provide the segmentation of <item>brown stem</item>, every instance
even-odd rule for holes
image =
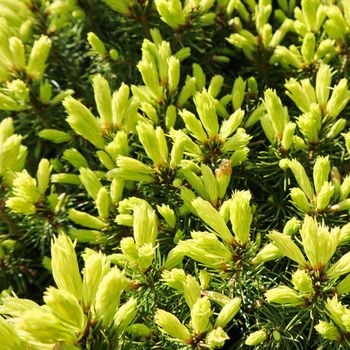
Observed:
[[[346,73],[347,67],[349,63],[350,53],[350,52],[346,52],[343,56],[343,61],[341,66],[340,71],[342,74]]]
[[[146,36],[149,39],[151,39],[149,23],[148,22],[148,18],[144,15],[142,15],[138,17],[138,19],[142,26]]]

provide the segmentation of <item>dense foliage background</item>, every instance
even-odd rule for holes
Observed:
[[[348,78],[349,72],[350,0],[313,0],[0,0],[0,292],[0,349],[237,349],[348,349],[350,344],[350,248],[349,102]]]

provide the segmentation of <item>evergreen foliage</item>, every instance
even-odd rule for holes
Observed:
[[[0,350],[243,349],[350,349],[350,121],[350,92],[348,85],[350,70],[350,0],[0,0]]]

